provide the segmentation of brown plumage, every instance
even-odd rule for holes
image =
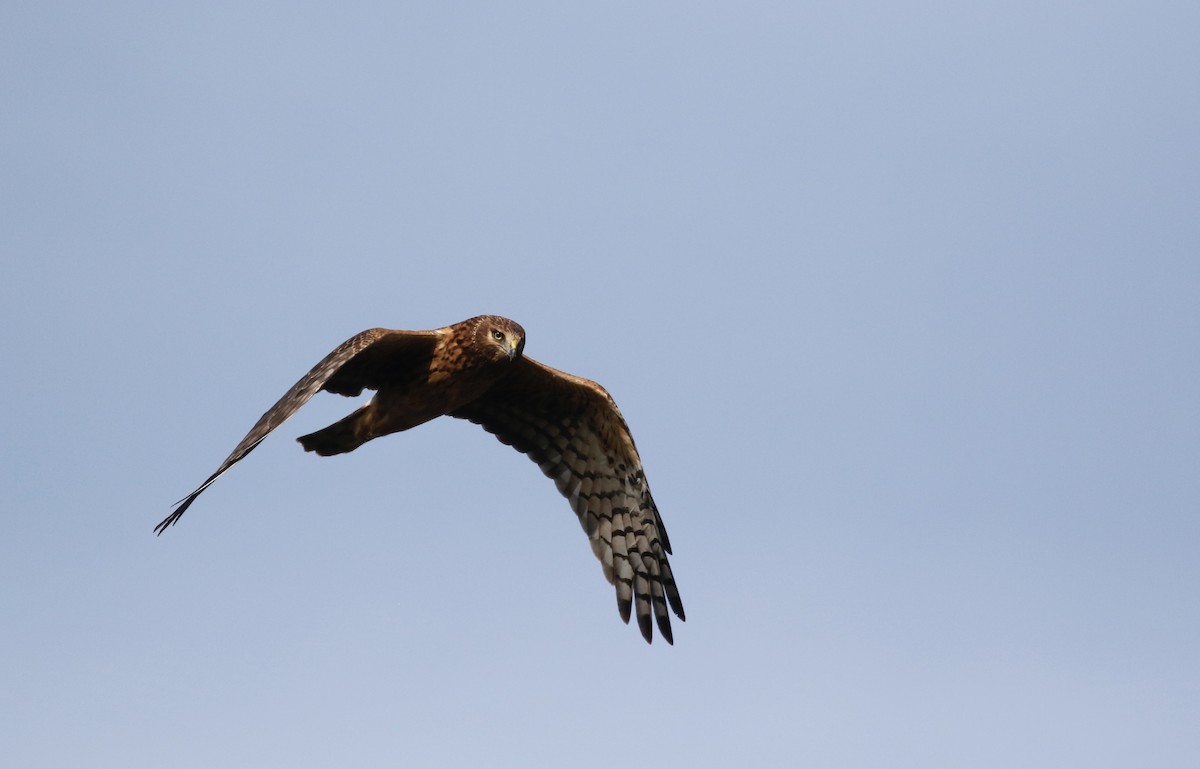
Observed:
[[[154,529],[159,534],[175,523],[202,492],[319,391],[357,397],[365,388],[376,392],[370,402],[334,424],[298,439],[305,449],[324,456],[352,451],[371,439],[414,427],[444,414],[474,422],[535,461],[569,501],[590,540],[608,581],[615,586],[620,616],[627,623],[633,610],[645,641],[652,640],[652,614],[665,641],[673,643],[668,607],[682,620],[684,612],[667,557],[672,549],[649,489],[632,436],[612,397],[597,383],[550,368],[522,355],[526,335],[518,323],[496,316],[481,316],[429,332],[374,328],[351,337],[322,360],[265,413],[217,470]]]

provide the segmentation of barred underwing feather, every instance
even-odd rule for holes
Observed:
[[[158,534],[177,522],[198,496],[319,391],[355,397],[365,389],[377,391],[370,402],[332,425],[299,439],[305,450],[327,455],[347,452],[374,438],[408,429],[442,415],[471,420],[532,459],[565,498],[577,516],[606,579],[614,586],[620,616],[626,623],[635,615],[641,635],[649,642],[656,624],[665,642],[674,643],[668,608],[682,621],[685,616],[670,564],[671,546],[649,488],[630,431],[610,395],[597,383],[561,372],[522,356],[526,336],[518,323],[496,316],[481,316],[429,332],[374,328],[349,338],[309,371],[261,418],[214,473],[154,529]]]
[[[591,543],[605,575],[616,590],[619,611],[626,622],[635,613],[644,638],[651,639],[651,613],[665,641],[672,642],[668,609],[684,620],[684,611],[667,562],[670,547],[628,427],[608,393],[597,383],[560,372],[526,357],[480,399],[450,414],[478,423],[504,443],[530,456],[569,501]]]

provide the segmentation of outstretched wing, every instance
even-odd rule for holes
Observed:
[[[667,556],[672,551],[629,430],[612,397],[597,383],[561,372],[525,357],[514,363],[511,371],[482,397],[449,415],[472,421],[535,461],[573,506],[609,581],[615,586],[619,612],[627,624],[633,607],[643,638],[652,641],[652,612],[664,640],[673,644],[668,607],[682,620],[686,618]]]
[[[156,534],[160,534],[179,519],[200,494],[231,467],[251,452],[267,435],[291,416],[321,389],[344,395],[357,396],[364,388],[375,389],[399,376],[407,375],[422,359],[427,360],[432,356],[440,331],[403,331],[375,328],[357,334],[340,345],[317,364],[265,413],[213,474],[200,486],[177,504],[173,512],[155,527]]]

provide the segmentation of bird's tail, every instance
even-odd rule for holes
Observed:
[[[368,410],[371,404],[367,404],[344,418],[318,431],[298,438],[298,440],[306,451],[312,451],[323,457],[352,451],[373,437],[368,428]]]

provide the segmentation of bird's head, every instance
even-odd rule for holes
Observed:
[[[476,341],[481,347],[489,352],[489,357],[498,361],[513,361],[520,357],[523,351],[525,340],[525,333],[522,327],[514,321],[498,316],[483,316],[476,330]]]

